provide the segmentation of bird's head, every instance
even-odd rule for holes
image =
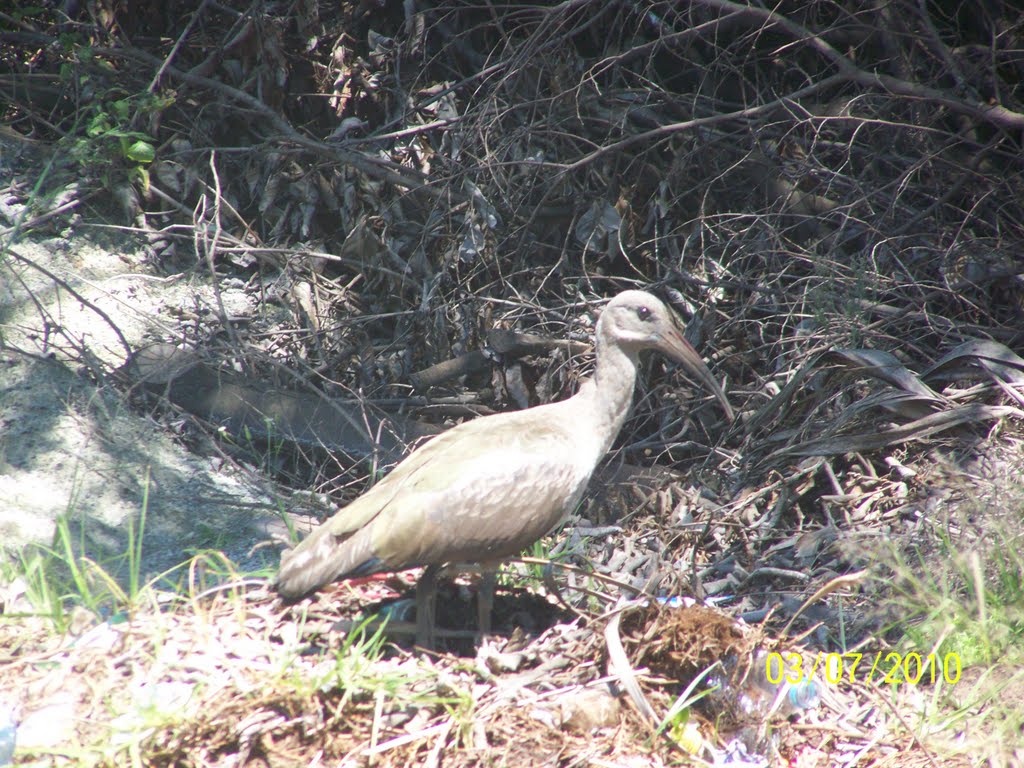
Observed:
[[[684,338],[681,326],[674,312],[655,296],[644,291],[629,290],[619,294],[607,304],[598,321],[597,336],[604,341],[613,344],[634,355],[645,349],[653,349],[682,364],[706,386],[710,389],[720,402],[730,420],[734,418],[733,410],[720,386],[692,345]]]

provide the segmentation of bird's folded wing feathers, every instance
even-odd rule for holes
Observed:
[[[544,460],[545,454],[507,448],[496,457],[493,451],[486,456],[466,458],[460,463],[460,473],[440,481],[435,474],[410,480],[403,493],[386,506],[370,524],[372,553],[385,564],[396,569],[428,564],[459,561],[474,562],[498,559],[514,554],[546,533],[556,524],[569,504],[577,500],[591,473],[572,462]]]
[[[572,432],[559,423],[533,419],[524,425],[521,412],[465,423],[429,441],[400,463],[389,475],[311,534],[293,550],[283,554],[277,585],[282,594],[297,596],[349,574],[403,569],[412,566],[461,560],[472,561],[510,555],[545,533],[561,516],[567,498],[578,496],[592,469],[571,452]]]

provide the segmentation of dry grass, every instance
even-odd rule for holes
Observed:
[[[47,621],[29,619],[1,624],[0,647],[9,648],[0,682],[26,708],[24,757],[59,765],[293,765],[318,763],[397,765],[545,764],[556,760],[627,765],[640,758],[666,764],[684,760],[688,752],[670,738],[657,735],[625,698],[609,719],[580,731],[573,718],[583,691],[607,691],[604,657],[603,618],[581,625],[560,624],[538,636],[483,650],[474,660],[444,655],[431,659],[390,644],[371,627],[340,634],[322,612],[310,622],[307,608],[286,609],[262,587],[182,600],[162,593],[127,616],[85,628],[80,634],[55,635]],[[824,703],[794,724],[776,718],[771,726],[737,708],[735,693],[708,698],[689,714],[706,744],[743,743],[774,760],[800,760],[809,765],[832,764],[841,753],[874,764],[903,764],[915,754],[921,764],[952,765],[953,745],[944,745],[938,758],[929,728],[904,718],[928,696],[912,686],[825,685]],[[715,646],[727,636],[731,648],[745,633],[723,614],[701,607],[656,610],[649,607],[627,611],[622,639],[646,700],[660,714],[667,713],[684,683],[707,664],[741,650]],[[337,595],[319,605],[335,609],[334,620],[357,617],[361,609],[359,599],[339,600]],[[56,747],[31,746],[39,727],[67,729]],[[756,639],[756,634],[741,643],[746,651]]]

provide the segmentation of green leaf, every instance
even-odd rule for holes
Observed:
[[[122,123],[126,121],[130,118],[131,110],[131,103],[126,99],[120,99],[112,103],[112,108],[114,113]]]
[[[150,176],[148,169],[141,166],[136,166],[129,171],[129,176],[130,180],[137,183],[144,194],[149,194]]]
[[[149,163],[153,161],[155,157],[155,148],[148,142],[139,140],[132,143],[125,148],[124,153],[126,158],[134,162],[145,163]]]
[[[33,5],[31,6],[27,6],[20,9],[15,9],[12,13],[12,17],[18,21],[35,16],[41,15],[44,9],[39,5]]]
[[[90,137],[95,137],[100,136],[108,132],[111,127],[106,113],[97,113],[90,121],[85,134]]]

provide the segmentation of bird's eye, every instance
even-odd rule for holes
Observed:
[[[640,306],[636,311],[639,319],[643,321],[647,321],[651,315],[651,310],[646,306]]]

